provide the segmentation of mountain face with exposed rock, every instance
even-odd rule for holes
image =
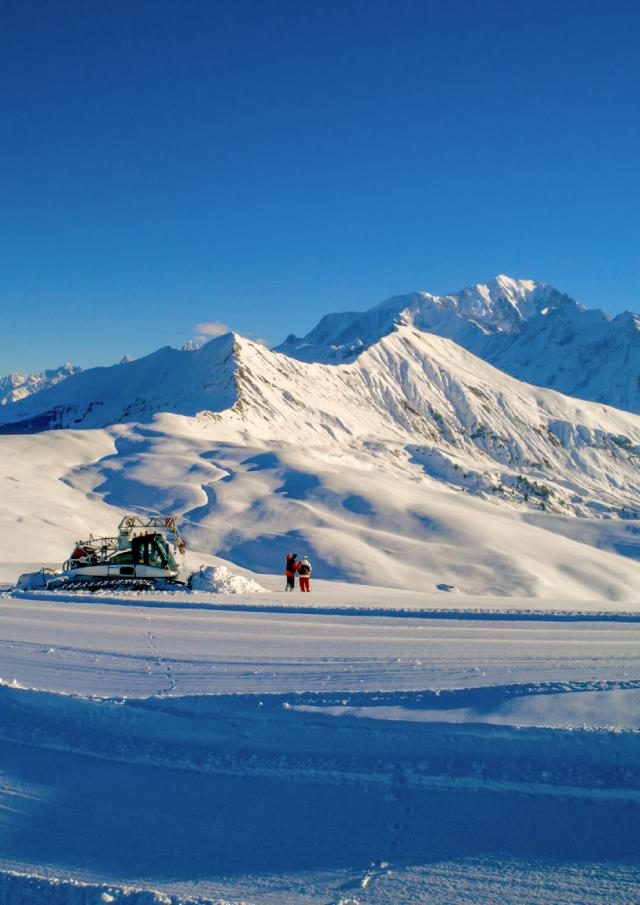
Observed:
[[[400,324],[451,339],[476,355],[518,379],[580,398],[603,403],[638,413],[640,409],[640,316],[625,312],[613,318],[598,310],[590,310],[549,285],[500,276],[486,284],[477,284],[454,294],[439,296],[421,292],[391,298],[364,312],[326,315],[305,338],[290,336],[276,350],[306,362],[349,362]]]

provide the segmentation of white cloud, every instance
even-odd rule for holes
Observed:
[[[213,337],[222,335],[231,332],[231,328],[220,322],[215,321],[196,324],[193,331],[200,337]]]

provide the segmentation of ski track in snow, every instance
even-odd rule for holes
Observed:
[[[171,600],[128,598],[24,594],[0,596],[0,865],[0,900],[23,905],[41,901],[68,903],[120,902],[141,905],[220,902],[265,905],[381,905],[389,902],[562,903],[634,902],[639,880],[640,805],[640,622],[617,622],[595,612],[537,613],[456,611],[437,613],[273,610],[239,602],[230,607],[171,608]]]

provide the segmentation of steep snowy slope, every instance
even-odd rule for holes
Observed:
[[[68,362],[56,369],[45,370],[35,374],[12,373],[0,378],[0,405],[9,405],[28,396],[46,389],[60,382],[73,374],[79,373],[82,369]]]
[[[364,312],[327,315],[303,340],[291,335],[277,350],[304,361],[341,362],[353,360],[361,351],[401,324],[450,338],[479,356],[517,378],[582,398],[602,402],[635,412],[640,412],[640,318],[628,311],[612,319],[599,310],[589,310],[550,286],[526,280],[517,280],[501,275],[491,282],[468,287],[457,294],[437,296],[425,292],[394,297]]]
[[[640,414],[640,317],[627,311],[611,319],[599,311],[591,311],[566,303],[530,321],[521,332],[513,334],[496,334],[485,337],[472,351],[521,380],[553,388],[576,397],[601,402]]]
[[[3,523],[12,560],[25,561],[23,537],[31,548],[41,519],[62,527],[55,553],[43,559],[61,558],[81,531],[59,517],[56,501],[61,492],[127,509],[132,507],[181,515],[192,549],[219,555],[250,569],[279,572],[283,554],[292,546],[312,554],[319,575],[394,587],[434,588],[449,583],[468,593],[631,599],[640,584],[636,519],[640,508],[640,422],[637,416],[530,387],[503,374],[450,341],[403,326],[350,363],[340,366],[301,363],[238,337],[220,337],[194,353],[164,350],[138,362],[87,372],[13,407],[14,424],[5,423],[0,441],[5,482]],[[38,472],[40,456],[55,442],[61,455],[38,480],[38,498],[48,503],[44,514],[32,492],[30,471]],[[15,435],[19,430],[35,431],[40,424],[103,429]],[[95,457],[85,452],[95,436]],[[575,514],[606,519],[575,519]]]
[[[0,415],[0,433],[33,432],[77,425],[97,427],[123,421],[147,420],[157,411],[170,411],[185,414],[194,414],[201,408],[223,409],[232,405],[235,400],[234,372],[235,366],[233,335],[228,335],[214,339],[201,349],[179,351],[168,346],[139,360],[124,360],[118,365],[90,369],[77,374],[73,378],[8,407]]]

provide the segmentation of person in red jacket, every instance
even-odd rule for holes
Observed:
[[[312,569],[311,565],[306,555],[305,554],[300,562],[298,568],[300,589],[303,592],[310,592],[310,577]]]
[[[295,591],[295,574],[300,568],[300,564],[297,560],[297,553],[288,553],[286,559],[286,567],[285,571],[286,579],[286,584],[285,591]]]

